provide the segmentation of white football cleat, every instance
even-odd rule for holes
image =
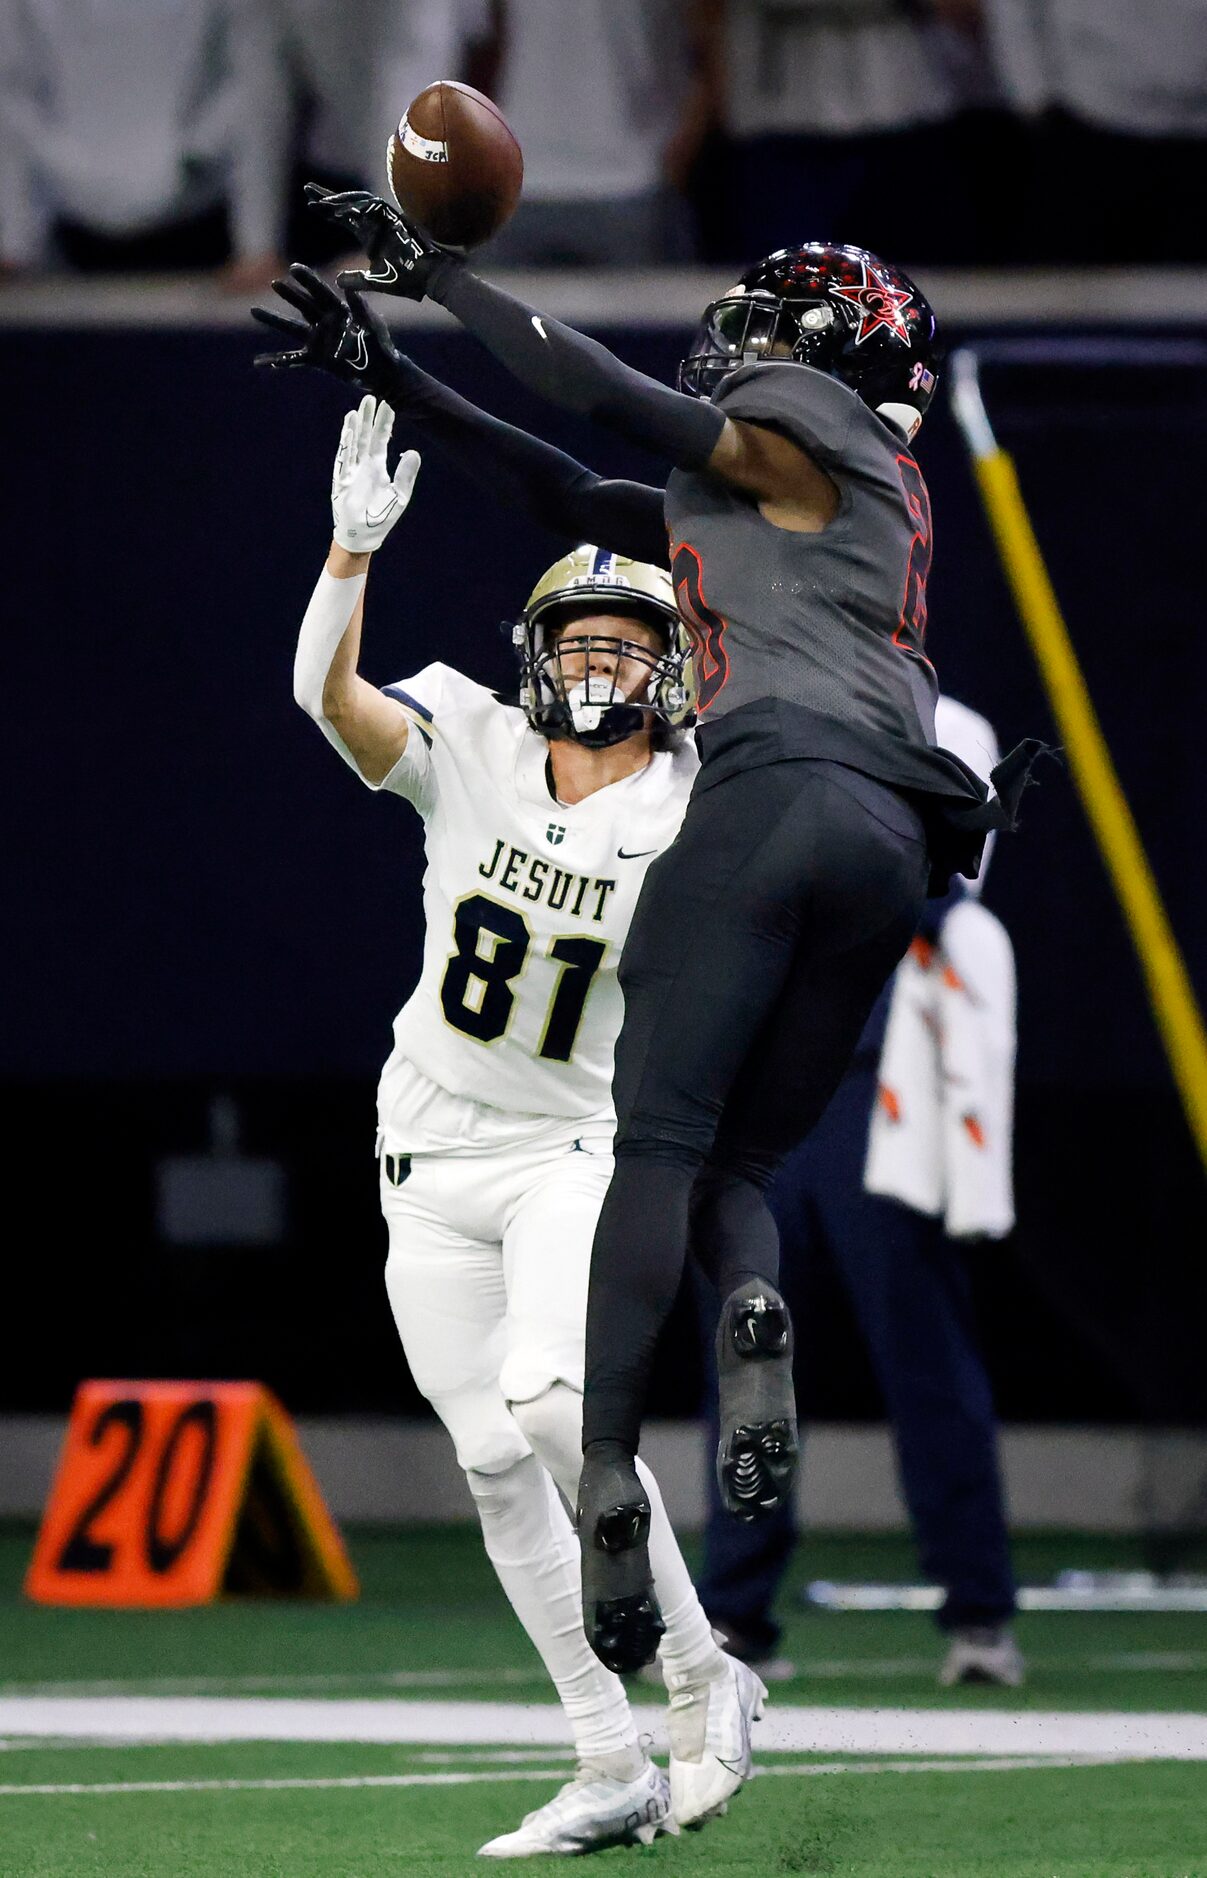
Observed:
[[[962,1627],[952,1631],[948,1650],[938,1676],[940,1686],[949,1687],[965,1684],[986,1684],[1012,1688],[1020,1687],[1025,1680],[1025,1662],[1008,1625]]]
[[[496,1837],[479,1848],[478,1857],[503,1858],[582,1854],[621,1844],[651,1844],[659,1832],[678,1833],[672,1814],[667,1776],[654,1763],[648,1763],[640,1775],[628,1782],[584,1768],[543,1806],[526,1816],[518,1830]]]
[[[670,1790],[673,1818],[679,1826],[694,1826],[724,1812],[728,1801],[750,1776],[752,1769],[751,1726],[762,1716],[767,1690],[758,1675],[743,1662],[725,1655],[725,1673],[714,1680],[683,1686],[670,1694],[667,1728],[671,1745]]]

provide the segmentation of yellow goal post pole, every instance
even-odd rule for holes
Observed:
[[[997,549],[1056,721],[1080,798],[1110,878],[1138,958],[1157,1026],[1200,1158],[1207,1170],[1207,1035],[1191,981],[1095,711],[1024,502],[1013,460],[996,440],[981,393],[977,354],[963,347],[950,359],[952,408],[968,447]]]

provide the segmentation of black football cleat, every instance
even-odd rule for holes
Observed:
[[[665,1628],[655,1595],[648,1556],[650,1505],[630,1456],[620,1449],[586,1454],[580,1480],[576,1518],[582,1557],[582,1595],[585,1632],[595,1654],[610,1670],[621,1674],[636,1671],[652,1660]]]
[[[722,1501],[728,1511],[747,1522],[770,1514],[782,1506],[791,1494],[799,1456],[792,1368],[793,1334],[789,1309],[777,1290],[763,1280],[737,1287],[722,1306],[716,1339],[720,1436],[717,1458],[717,1477]]]

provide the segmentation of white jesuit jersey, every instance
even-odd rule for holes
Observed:
[[[456,1145],[447,1107],[430,1099],[442,1092],[511,1117],[612,1123],[612,1058],[624,1008],[617,967],[647,867],[677,834],[699,763],[690,738],[677,752],[655,754],[647,767],[569,806],[550,793],[547,745],[517,708],[500,703],[488,689],[441,663],[384,690],[405,709],[412,725],[405,752],[381,786],[414,804],[425,822],[425,944],[421,980],[394,1022],[394,1046],[379,1087],[379,1138],[390,1152],[422,1152]]]

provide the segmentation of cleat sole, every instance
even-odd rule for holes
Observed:
[[[614,1505],[597,1516],[592,1543],[599,1549],[612,1555],[632,1550],[648,1542],[651,1516],[651,1508],[646,1500],[633,1503]]]
[[[792,1492],[798,1460],[798,1447],[795,1421],[782,1419],[757,1425],[740,1425],[718,1444],[717,1479],[725,1509],[747,1522],[769,1515],[786,1503]]]
[[[636,1594],[632,1596],[596,1601],[590,1624],[589,1638],[594,1652],[607,1668],[618,1674],[631,1673],[651,1662],[666,1628],[656,1603],[650,1594]]]
[[[615,1674],[633,1673],[652,1661],[665,1628],[653,1588],[647,1545],[650,1526],[650,1507],[631,1462],[608,1461],[596,1468],[588,1461],[584,1466],[576,1521],[581,1541],[583,1609],[586,1634],[596,1656]]]
[[[790,1499],[799,1455],[792,1373],[793,1338],[790,1312],[779,1294],[767,1284],[759,1288],[734,1292],[724,1303],[718,1324],[716,1346],[721,1434],[716,1463],[717,1480],[723,1504],[730,1513],[747,1522],[773,1514]]]

